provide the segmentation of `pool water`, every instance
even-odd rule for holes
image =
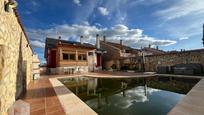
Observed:
[[[100,115],[147,115],[151,114],[158,115],[164,115],[168,113],[176,104],[193,86],[198,80],[191,80],[183,82],[185,80],[172,80],[150,78],[150,79],[143,78],[131,79],[101,79],[85,77],[79,77],[77,78],[70,78],[60,79],[61,82],[74,93],[90,107]],[[181,83],[181,86],[177,85]]]

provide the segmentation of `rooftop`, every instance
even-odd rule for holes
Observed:
[[[128,50],[133,53],[137,53],[141,51],[140,49],[131,48],[131,47],[124,45],[119,44],[121,43],[108,42],[100,41],[107,44],[108,44],[117,48],[121,50]]]
[[[62,46],[72,46],[77,47],[90,48],[95,49],[97,48],[93,45],[88,43],[82,43],[74,41],[70,41],[58,39],[52,38],[46,38],[45,46],[45,50],[47,50],[49,48],[56,48],[57,44],[60,42]],[[44,55],[46,58],[46,51],[43,53],[45,53]]]
[[[95,48],[95,46],[91,44],[87,43],[82,43],[74,41],[63,40],[59,39],[51,38],[46,38],[46,47],[49,48],[55,48],[58,42],[61,42],[62,44],[71,45],[78,47],[82,47]]]
[[[176,51],[168,52],[161,54],[150,55],[147,57],[158,56],[170,55],[175,54],[183,54],[193,52],[197,52],[204,51],[203,47],[202,49],[186,50],[182,51]]]

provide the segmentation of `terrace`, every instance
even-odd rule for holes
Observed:
[[[14,115],[19,114],[30,115],[94,115],[98,114],[103,115],[127,115],[147,115],[151,114],[162,115],[166,114],[173,115],[184,115],[188,114],[197,115],[204,115],[204,50],[200,43],[202,39],[204,45],[204,24],[203,27],[203,34],[201,40],[197,39],[199,35],[201,20],[195,19],[200,17],[202,8],[193,9],[195,8],[188,5],[202,7],[202,2],[198,1],[192,2],[188,1],[170,2],[164,5],[163,1],[147,4],[145,0],[137,2],[133,1],[128,1],[94,2],[78,0],[63,0],[59,2],[35,1],[30,2],[13,0],[0,0],[0,93],[0,115]],[[46,62],[43,66],[43,72],[39,66],[39,62],[45,62],[43,58],[43,52]],[[178,18],[185,16],[185,18],[191,17],[192,14],[194,18],[182,21]],[[187,7],[186,14],[175,17],[174,15],[181,14]],[[128,11],[135,8],[138,9],[136,14]],[[55,37],[59,35],[59,38],[48,38],[48,36]],[[155,5],[162,6],[155,9]],[[152,20],[145,23],[146,19]],[[166,19],[171,16],[173,19]],[[172,49],[178,51],[168,51]],[[50,75],[40,75],[45,73]],[[100,39],[103,35],[103,41]],[[95,45],[92,43],[96,41]],[[191,44],[186,45],[182,43]]]
[[[67,88],[64,84],[59,81],[59,79],[66,78],[75,78],[83,76],[87,76],[91,78],[113,78],[115,79],[120,78],[124,79],[125,78],[142,78],[146,79],[151,78],[157,76],[154,74],[137,73],[117,72],[101,72],[99,73],[80,74],[72,75],[56,75],[42,76],[42,79],[32,81],[29,85],[28,90],[25,97],[24,96],[23,100],[29,103],[31,107],[31,115],[41,114],[54,115],[58,115],[69,114],[74,115],[83,114],[96,115],[97,113],[92,109],[77,96],[74,92]],[[185,114],[189,113],[196,114],[202,114],[204,109],[203,110],[204,101],[202,100],[204,96],[203,87],[204,80],[202,78],[187,94],[184,98],[180,101],[176,105],[168,114]],[[186,79],[188,79],[196,76],[174,76],[172,77],[181,78],[186,77]],[[198,76],[197,79],[201,79]]]

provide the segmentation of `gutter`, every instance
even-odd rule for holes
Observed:
[[[32,52],[33,55],[34,53],[34,52],[32,48],[29,40],[24,28],[23,27],[23,26],[20,19],[19,15],[16,9],[13,9],[15,15],[20,26],[24,34],[27,41]]]

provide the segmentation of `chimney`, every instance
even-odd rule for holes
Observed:
[[[122,46],[123,45],[123,41],[121,39],[120,41],[120,45]]]
[[[156,49],[159,50],[159,48],[160,47],[156,46]]]
[[[82,41],[83,37],[81,34],[80,39],[80,43],[83,44],[83,39]]]
[[[59,36],[58,39],[58,43],[61,44],[61,36]]]
[[[99,49],[100,49],[100,41],[99,34],[96,34],[96,48]]]
[[[106,36],[104,34],[103,38],[103,41],[106,42]]]
[[[151,45],[149,43],[149,48],[151,48]]]

